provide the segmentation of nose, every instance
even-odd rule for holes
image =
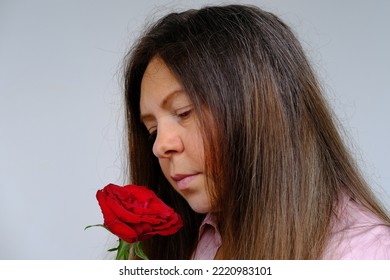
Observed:
[[[184,150],[184,146],[181,138],[178,129],[171,125],[167,124],[159,124],[155,141],[153,145],[153,151],[154,155],[160,159],[167,158],[171,157],[173,154],[180,153]]]

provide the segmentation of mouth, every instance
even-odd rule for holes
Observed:
[[[194,180],[199,173],[194,173],[196,174],[177,174],[173,176],[171,176],[172,180],[173,180],[176,182],[178,190],[184,190],[188,188],[189,188],[189,183]]]

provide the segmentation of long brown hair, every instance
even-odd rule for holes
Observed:
[[[153,189],[169,204],[182,214],[185,221],[185,227],[175,236],[151,239],[144,245],[148,255],[156,259],[189,259],[196,243],[197,231],[203,216],[193,212],[184,200],[174,191],[162,174],[157,160],[152,153],[152,143],[147,142],[148,134],[139,119],[140,84],[147,65],[154,56],[161,57],[180,82],[194,105],[203,135],[205,145],[206,169],[213,182],[209,189],[223,241],[222,254],[223,259],[319,259],[325,248],[330,229],[331,219],[337,203],[338,194],[343,191],[386,221],[390,221],[375,199],[342,141],[319,85],[300,44],[290,29],[278,17],[253,6],[229,5],[209,7],[169,14],[150,26],[128,54],[125,78],[125,94],[127,110],[130,174],[132,183],[146,185]]]

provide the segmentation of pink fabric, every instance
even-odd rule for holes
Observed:
[[[208,213],[205,218],[200,227],[198,239],[198,244],[196,249],[193,254],[192,259],[195,260],[210,260],[214,259],[218,250],[222,243],[221,236],[217,228],[215,218],[212,213]]]
[[[335,215],[333,228],[332,228],[328,246],[324,252],[323,259],[379,259],[390,259],[390,227],[383,224],[383,221],[355,202],[345,195],[343,195],[340,202],[340,206],[337,215]],[[199,230],[198,245],[192,257],[195,260],[210,260],[214,259],[218,250],[222,243],[220,234],[217,228],[214,216],[209,213],[205,218]]]
[[[359,204],[355,202],[349,197],[345,195],[341,197],[339,212],[334,218],[334,224],[332,230],[332,234],[329,241],[329,244],[323,255],[323,259],[347,259],[351,260],[355,259],[363,260],[386,259],[390,259],[390,227],[387,225],[375,215]]]

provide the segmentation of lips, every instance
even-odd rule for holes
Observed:
[[[177,184],[177,188],[180,190],[184,190],[188,188],[189,187],[189,183],[195,179],[195,177],[200,173],[197,173],[193,174],[177,174],[173,176],[171,176],[172,180],[174,180]]]

